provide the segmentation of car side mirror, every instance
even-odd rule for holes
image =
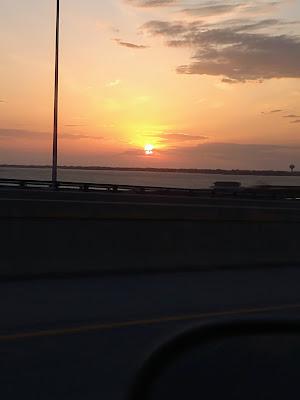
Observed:
[[[300,324],[288,322],[273,322],[237,322],[203,327],[196,327],[180,334],[163,344],[151,354],[139,372],[131,389],[127,400],[207,399],[212,400],[228,399],[233,400],[284,399],[298,398],[300,391]]]

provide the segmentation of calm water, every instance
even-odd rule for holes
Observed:
[[[237,181],[241,182],[243,186],[249,186],[261,184],[278,185],[300,185],[300,176],[258,176],[236,175],[203,174],[155,172],[117,171],[67,170],[60,170],[58,176],[59,180],[78,182],[121,184],[135,185],[156,186],[186,188],[206,188],[212,185],[216,181]],[[34,179],[41,180],[51,180],[51,169],[25,168],[0,168],[0,178]]]

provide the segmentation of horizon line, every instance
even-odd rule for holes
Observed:
[[[293,171],[293,174],[288,170],[264,169],[244,169],[234,168],[230,169],[216,168],[182,168],[160,167],[129,167],[113,166],[87,165],[88,166],[80,165],[59,165],[57,169],[67,169],[90,170],[114,170],[137,171],[170,172],[174,171],[175,172],[181,171],[182,172],[208,173],[210,172],[215,173],[219,172],[228,173],[238,172],[249,173],[276,173],[292,175],[300,174],[300,171]],[[53,167],[49,164],[0,164],[0,168],[35,168],[50,169]]]

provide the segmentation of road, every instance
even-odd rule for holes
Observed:
[[[2,398],[9,400],[23,398],[50,400],[55,399],[93,399],[122,400],[138,368],[149,353],[160,343],[181,330],[194,325],[243,318],[283,318],[300,320],[300,269],[295,267],[282,268],[215,270],[186,273],[123,275],[87,278],[0,282],[1,311],[0,330],[0,381]]]

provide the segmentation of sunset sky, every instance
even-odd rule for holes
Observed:
[[[300,0],[229,0],[225,1],[191,0],[61,0],[61,57],[59,137],[59,164],[145,167],[287,169],[291,162],[300,168]],[[50,164],[52,148],[51,136],[52,124],[54,61],[55,0],[1,0],[0,75],[0,164]],[[145,145],[153,145],[153,151],[144,152]]]

